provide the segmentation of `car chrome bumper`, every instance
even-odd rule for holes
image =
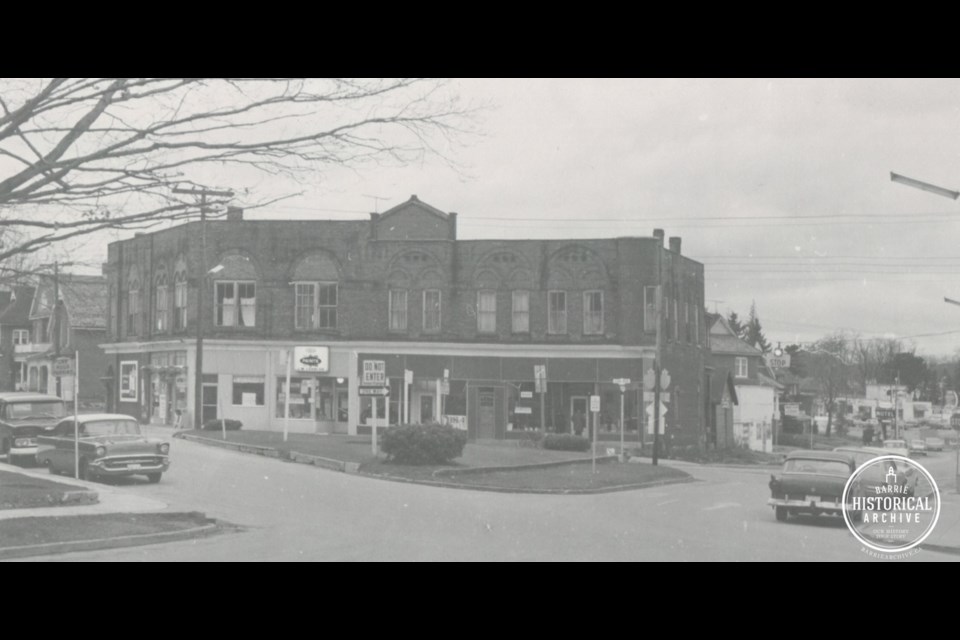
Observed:
[[[11,447],[8,452],[8,455],[13,456],[29,456],[34,457],[38,451],[38,447],[35,445],[24,447]]]
[[[811,501],[776,499],[772,498],[767,501],[769,506],[778,506],[801,510],[809,510],[813,509],[821,511],[844,511],[842,503],[835,501]]]
[[[134,475],[141,474],[161,473],[167,471],[170,464],[168,459],[159,464],[143,464],[138,467],[132,467],[128,465],[124,467],[108,467],[104,464],[100,462],[96,462],[90,463],[90,467],[97,475],[106,476]]]

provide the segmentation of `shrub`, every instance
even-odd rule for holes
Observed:
[[[242,427],[242,422],[234,419],[228,419],[224,420],[216,419],[210,419],[202,425],[202,430],[221,430],[224,426],[221,424],[225,422],[225,430],[240,430]]]
[[[542,445],[544,449],[560,450],[567,451],[576,451],[581,452],[589,450],[591,445],[590,441],[586,437],[569,434],[548,434],[544,437]]]
[[[404,425],[388,429],[383,433],[382,449],[390,461],[401,464],[418,465],[442,464],[461,456],[467,441],[467,433],[449,426],[433,423],[422,425]]]

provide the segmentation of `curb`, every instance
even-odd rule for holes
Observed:
[[[49,543],[16,547],[0,548],[0,560],[52,554],[58,554],[85,551],[89,551],[147,545],[195,538],[212,534],[218,529],[219,524],[215,522],[194,528],[175,531],[133,535],[80,541]]]
[[[476,491],[515,494],[562,495],[584,495],[610,493],[642,489],[666,485],[699,482],[703,481],[692,477],[658,480],[630,485],[617,485],[593,489],[559,489],[553,490],[539,489],[525,489],[498,487],[485,485],[477,485],[448,482],[419,480],[381,474],[373,474],[361,472],[358,475],[370,478],[411,484]]]
[[[586,459],[576,458],[576,459],[553,461],[538,463],[531,463],[516,465],[493,466],[487,467],[470,467],[462,469],[438,469],[431,474],[435,477],[440,477],[448,475],[461,474],[476,474],[489,473],[503,471],[511,471],[529,469],[547,468],[574,464],[591,463],[591,459]],[[596,458],[597,463],[609,463],[617,460],[618,456],[603,456]]]
[[[953,555],[960,555],[960,547],[947,546],[931,544],[921,544],[918,548],[937,553],[941,553]]]
[[[308,464],[340,472],[355,473],[359,470],[359,463],[342,461],[293,451],[285,454],[279,450],[269,447],[227,442],[194,435],[180,434],[173,437],[207,445],[288,461],[303,464]]]

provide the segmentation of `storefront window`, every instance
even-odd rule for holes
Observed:
[[[259,377],[248,377],[236,376],[233,379],[232,400],[233,406],[262,406],[265,404],[264,399],[264,393],[265,383],[263,378]]]
[[[513,382],[508,384],[508,431],[517,431],[538,430],[541,424],[540,417],[540,403],[539,394],[535,394],[535,384],[531,382]]]
[[[346,380],[329,377],[291,377],[291,390],[290,419],[313,419],[317,421],[331,421],[345,422],[349,420],[348,399],[348,384]],[[286,377],[278,377],[276,386],[277,392],[276,417],[284,418],[286,394]]]

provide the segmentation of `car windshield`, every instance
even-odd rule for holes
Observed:
[[[133,420],[128,420],[119,419],[115,420],[102,420],[86,422],[82,425],[81,429],[84,437],[93,437],[111,435],[141,435],[139,424]]]
[[[61,418],[66,416],[66,409],[63,402],[51,400],[52,401],[41,401],[11,402],[6,404],[4,408],[4,418],[11,420],[17,420],[41,418]]]
[[[838,460],[791,459],[785,462],[784,469],[784,473],[806,473],[832,475],[846,477],[850,475],[850,469],[848,465],[842,461]]]

